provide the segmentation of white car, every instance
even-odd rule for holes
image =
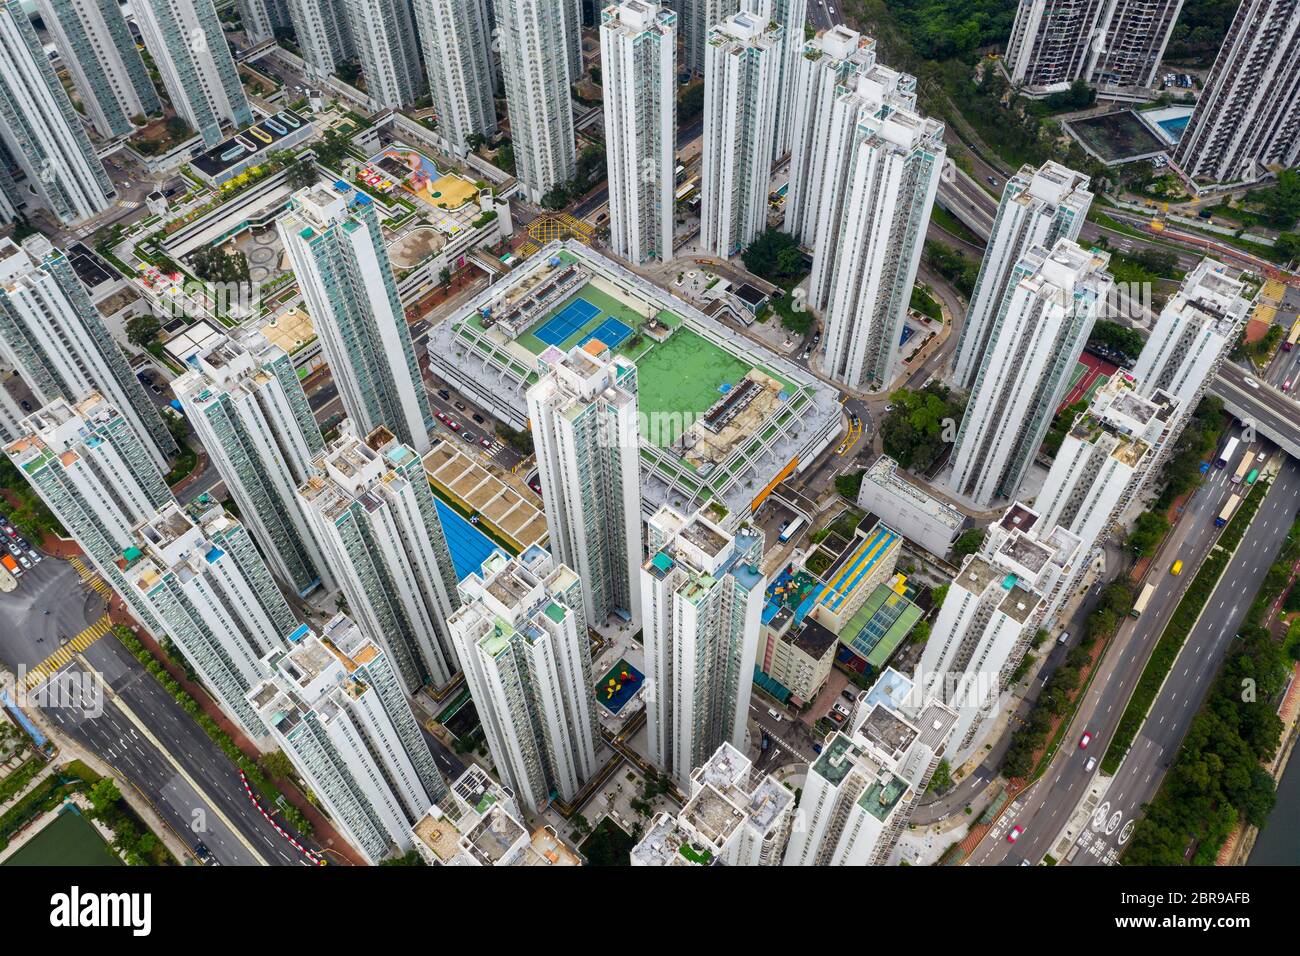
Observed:
[[[769,708],[768,711],[769,715],[775,720],[779,722],[783,719],[781,714],[774,710],[776,709]]]
[[[1253,378],[1249,376],[1245,376],[1244,379],[1245,383],[1249,388],[1257,390],[1260,387],[1258,382]]]

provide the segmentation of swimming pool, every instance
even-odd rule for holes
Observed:
[[[1190,119],[1190,115],[1179,117],[1172,117],[1158,121],[1158,125],[1176,142],[1180,139],[1186,128]]]

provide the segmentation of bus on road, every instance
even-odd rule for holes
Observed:
[[[1241,496],[1234,494],[1228,498],[1219,514],[1215,519],[1215,527],[1224,527],[1232,517],[1239,506],[1242,500]]]
[[[1233,437],[1228,441],[1215,463],[1217,468],[1226,468],[1235,455],[1239,443],[1237,438]]]
[[[1251,468],[1255,458],[1254,452],[1246,452],[1230,480],[1232,484],[1240,484]]]
[[[1135,618],[1139,618],[1146,608],[1156,590],[1156,586],[1152,583],[1148,583],[1143,588],[1138,598],[1135,602],[1129,614]]]

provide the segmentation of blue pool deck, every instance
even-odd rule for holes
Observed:
[[[495,542],[452,508],[435,495],[435,501],[439,518],[442,525],[458,580],[463,580],[471,574],[478,573],[487,557],[500,548]]]

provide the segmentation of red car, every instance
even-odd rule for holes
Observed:
[[[492,443],[487,437],[482,437],[480,440],[480,445],[485,448],[492,448]]]
[[[448,420],[447,424],[450,429],[455,432],[460,430],[461,426],[458,422],[452,420]]]
[[[1015,825],[1008,833],[1006,839],[1008,843],[1015,843],[1023,832],[1023,827],[1019,825]]]
[[[1083,734],[1079,742],[1078,746],[1081,750],[1087,748],[1092,739],[1092,735],[1090,731]]]

